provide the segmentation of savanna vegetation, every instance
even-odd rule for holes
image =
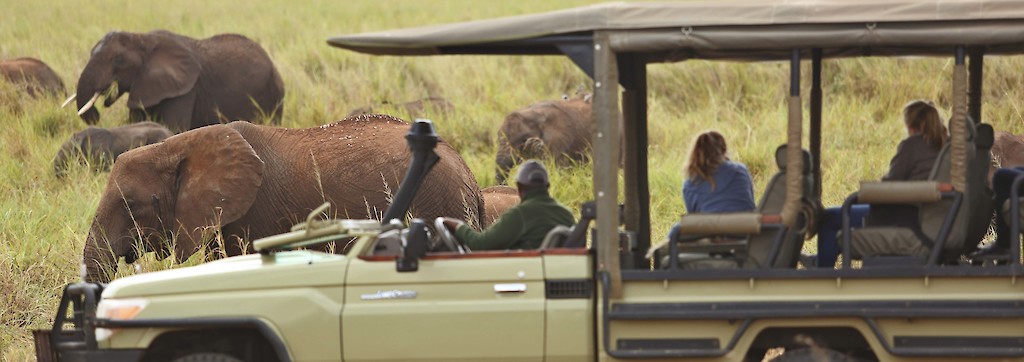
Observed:
[[[370,56],[328,47],[324,39],[336,35],[539,12],[588,4],[590,0],[545,1],[541,0],[497,1],[451,0],[411,1],[350,0],[345,2],[265,0],[247,2],[175,1],[2,1],[3,19],[0,23],[0,59],[30,56],[44,60],[62,76],[70,94],[93,45],[111,29],[141,32],[164,29],[198,38],[226,32],[241,33],[265,46],[282,74],[287,90],[283,121],[285,127],[312,127],[341,119],[352,109],[383,100],[399,103],[431,96],[445,97],[455,105],[455,113],[432,117],[440,135],[459,150],[483,187],[495,184],[494,159],[498,126],[507,112],[540,100],[553,99],[591,87],[591,81],[566,58],[485,56],[403,58]],[[30,329],[49,327],[63,284],[78,281],[81,249],[107,175],[76,167],[63,181],[54,177],[51,161],[62,141],[85,126],[72,108],[59,109],[60,100],[19,97],[6,84],[0,97],[0,356],[5,362],[33,359]],[[649,65],[650,151],[653,234],[660,238],[684,210],[680,192],[682,170],[693,135],[714,127],[729,139],[732,157],[747,164],[755,179],[755,192],[759,192],[776,168],[771,154],[783,141],[789,65],[778,63],[689,62]],[[880,178],[897,144],[905,135],[899,109],[914,98],[934,99],[945,117],[950,116],[951,58],[827,60],[824,64],[824,205],[838,205],[861,181]],[[986,61],[984,120],[999,130],[1023,132],[1021,107],[1024,60],[990,56]],[[592,198],[589,164],[552,172],[555,196],[578,211],[578,203]],[[122,125],[128,116],[122,101],[102,112],[101,126]],[[177,267],[149,256],[139,261],[138,272]],[[122,265],[118,275],[134,274],[137,270]]]

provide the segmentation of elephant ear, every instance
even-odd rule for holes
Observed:
[[[202,67],[194,51],[179,40],[161,36],[155,35],[158,39],[147,56],[139,75],[131,86],[130,96],[128,102],[130,108],[146,108],[151,107],[166,99],[182,96],[192,90],[199,77]]]
[[[237,220],[248,212],[256,197],[262,181],[264,164],[249,143],[235,130],[225,125],[212,125],[190,131],[167,139],[164,144],[170,149],[170,154],[180,156],[177,172],[177,186],[174,210],[178,224],[178,230],[174,250],[179,262],[184,261],[209,239],[210,231]]]

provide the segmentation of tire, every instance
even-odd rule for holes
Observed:
[[[172,362],[244,362],[242,360],[230,355],[218,353],[193,353],[173,360]]]
[[[846,355],[834,350],[819,347],[817,348],[801,348],[793,350],[787,350],[781,355],[770,361],[774,362],[816,362],[821,361],[844,362],[859,362],[860,360]]]

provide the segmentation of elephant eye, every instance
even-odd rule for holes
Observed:
[[[123,56],[123,55],[118,54],[117,56],[116,54],[113,60],[116,65],[121,65],[123,64],[125,60]]]

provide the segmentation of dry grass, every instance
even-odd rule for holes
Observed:
[[[342,2],[263,0],[238,4],[195,0],[139,2],[108,0],[84,2],[56,0],[52,1],[5,1],[5,19],[0,24],[0,59],[31,55],[46,61],[73,87],[94,43],[110,30],[144,31],[165,29],[199,38],[232,31],[250,36],[267,48],[283,76],[287,90],[283,122],[285,127],[311,127],[343,118],[350,110],[384,100],[400,103],[430,96],[444,97],[453,103],[456,111],[434,118],[439,133],[461,153],[483,187],[494,185],[495,131],[506,113],[539,100],[555,99],[591,82],[567,60],[559,57],[376,57],[330,48],[324,39],[335,35],[538,12],[593,2],[589,0],[551,2],[539,0],[488,2],[445,0],[411,2],[360,0]],[[30,328],[48,328],[63,284],[77,281],[82,246],[107,176],[73,167],[64,181],[53,177],[50,163],[62,141],[85,126],[70,109],[58,109],[58,99],[32,100],[0,93],[0,256],[0,352],[3,360],[31,360]],[[683,209],[680,193],[681,171],[692,136],[713,126],[729,138],[734,158],[748,164],[759,192],[775,170],[772,152],[784,139],[787,65],[776,64],[692,62],[650,65],[650,180],[654,239],[664,235]],[[899,116],[900,107],[912,98],[933,98],[948,117],[951,64],[950,59],[850,59],[824,63],[824,204],[837,205],[861,181],[882,176],[898,141],[905,135]],[[1022,60],[994,57],[986,60],[984,119],[998,128],[1017,133],[1023,132],[1021,104]],[[574,208],[592,197],[590,165],[553,171],[554,196]],[[120,125],[127,116],[123,102],[103,111],[101,126]],[[139,262],[143,271],[171,268],[171,263],[148,256]],[[136,272],[123,265],[117,272],[122,275]]]

